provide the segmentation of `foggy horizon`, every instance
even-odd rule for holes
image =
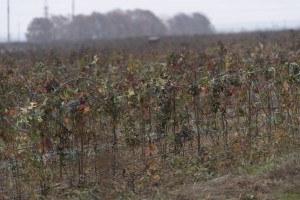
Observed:
[[[251,1],[241,2],[237,0],[228,0],[225,5],[216,0],[208,1],[204,0],[202,1],[188,0],[184,1],[180,0],[173,1],[167,0],[163,2],[156,0],[152,1],[146,0],[141,1],[135,0],[123,1],[125,0],[114,0],[109,3],[101,3],[95,0],[91,0],[83,1],[77,0],[75,7],[75,15],[83,14],[88,15],[94,12],[101,13],[106,13],[115,9],[128,10],[141,9],[150,11],[163,20],[170,18],[179,13],[191,14],[197,12],[204,14],[210,21],[217,33],[224,33],[244,31],[266,30],[293,29],[300,27],[300,1],[294,0],[287,0],[283,2],[279,0],[267,0],[263,2],[257,0]],[[10,8],[11,14],[10,31],[11,41],[26,41],[25,35],[28,26],[32,19],[38,17],[44,17],[44,1],[30,0],[20,3],[14,0],[10,0]],[[50,17],[56,15],[71,16],[72,9],[71,8],[72,1],[68,0],[63,2],[56,0],[48,0],[49,14]],[[7,0],[0,0],[0,41],[7,41]]]

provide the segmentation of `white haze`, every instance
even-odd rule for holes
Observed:
[[[233,32],[249,30],[279,29],[282,28],[300,28],[300,0],[111,0],[107,1],[95,0],[76,0],[75,14],[90,14],[93,12],[99,12],[104,13],[116,9],[120,9],[124,10],[137,8],[150,10],[163,19],[170,17],[180,12],[186,13],[199,12],[205,14],[210,20],[218,32]],[[44,17],[44,0],[10,0],[11,4],[11,37],[13,41],[21,40],[25,40],[25,35],[27,27],[31,20],[35,17]],[[72,0],[48,0],[49,11],[49,15],[62,15],[71,16],[71,4]],[[6,14],[7,4],[7,0],[0,0],[0,41],[5,41],[7,36],[7,18]]]

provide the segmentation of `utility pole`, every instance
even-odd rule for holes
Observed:
[[[72,20],[74,20],[75,10],[75,0],[72,0]]]
[[[45,0],[45,4],[44,11],[45,18],[48,18],[48,7],[47,0]]]
[[[18,23],[18,42],[20,42],[20,23]]]
[[[9,44],[10,40],[10,0],[7,0],[7,35],[8,33],[7,37],[7,41]]]

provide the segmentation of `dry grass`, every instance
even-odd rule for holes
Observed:
[[[209,185],[197,184],[179,187],[173,191],[169,191],[165,199],[175,199],[179,200],[192,199],[206,199],[213,200],[236,199],[284,199],[300,199],[300,155],[299,153],[295,156],[283,159],[279,163],[275,161],[258,169],[250,175],[241,175],[230,178],[224,178],[210,184]]]

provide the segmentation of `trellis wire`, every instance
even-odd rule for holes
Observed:
[[[171,151],[173,152],[168,152],[153,156],[150,157],[143,160],[139,160],[128,163],[122,164],[117,166],[104,169],[100,172],[96,172],[85,175],[81,175],[74,178],[71,179],[73,180],[68,180],[55,184],[50,187],[42,189],[35,190],[34,193],[38,193],[43,191],[47,191],[47,190],[56,188],[60,186],[68,183],[71,181],[72,181],[83,178],[87,178],[94,175],[98,174],[100,175],[107,172],[111,170],[117,170],[125,167],[143,162],[146,162],[157,158],[175,153],[175,151]],[[9,199],[15,199],[20,198],[26,196],[28,196],[32,194],[32,192],[28,193],[8,198]],[[177,150],[181,152],[192,151],[198,150],[197,146],[196,148],[192,148]],[[200,147],[203,148],[208,148],[224,146],[226,145],[224,144],[220,145],[213,145]]]

